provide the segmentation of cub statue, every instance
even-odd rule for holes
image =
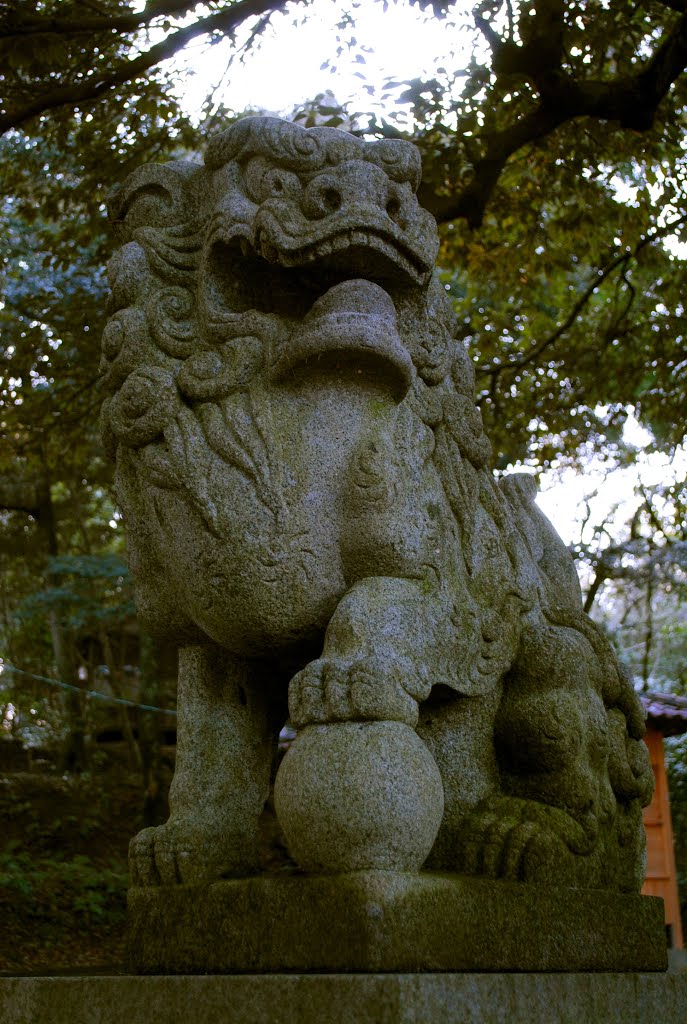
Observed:
[[[257,873],[258,822],[268,796],[278,734],[290,717],[299,741],[350,725],[349,737],[374,735],[375,722],[389,736],[412,735],[408,772],[419,771],[434,808],[410,868],[399,854],[336,860],[295,840],[293,854],[306,871],[396,867],[473,875],[516,882],[633,892],[642,885],[644,837],[640,812],[653,793],[639,702],[607,639],[585,614],[572,557],[537,506],[532,478],[515,474],[497,481],[490,468],[491,448],[475,403],[473,362],[456,334],[452,307],[433,270],[438,250],[437,225],[416,199],[421,169],[416,147],[401,141],[363,141],[339,130],[251,116],[210,139],[203,165],[183,160],[141,167],[115,193],[110,208],[121,245],[111,263],[112,312],[103,336],[103,438],[116,466],[116,486],[128,533],[128,554],[142,620],[151,633],[179,650],[178,750],[167,824],[143,830],[131,843],[131,871],[136,886],[198,884]],[[352,761],[340,745],[336,755],[313,759],[310,776],[327,776],[318,811],[346,784]],[[403,756],[392,788],[369,773],[345,808],[349,818],[378,785],[384,794],[405,784]],[[293,808],[287,793],[276,806],[287,836]]]

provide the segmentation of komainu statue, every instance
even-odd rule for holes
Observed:
[[[110,207],[121,245],[110,265],[112,305],[103,340],[103,437],[113,459],[140,615],[150,630],[180,651],[178,755],[167,824],[141,832],[131,843],[131,876],[136,887],[195,885],[256,874],[258,822],[268,796],[278,734],[288,717],[299,733],[276,778],[276,806],[292,854],[305,872],[424,871],[582,889],[638,892],[643,876],[642,808],[653,792],[639,703],[607,639],[583,612],[577,575],[566,548],[536,505],[533,480],[516,474],[497,481],[490,468],[491,449],[475,404],[473,363],[455,332],[451,304],[432,271],[439,247],[435,223],[415,198],[421,171],[417,149],[405,141],[363,141],[336,129],[301,127],[268,117],[243,119],[209,140],[204,165],[183,161],[140,167],[117,189]]]

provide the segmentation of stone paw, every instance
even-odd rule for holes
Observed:
[[[217,836],[211,829],[170,821],[161,826],[145,828],[131,840],[129,848],[129,871],[132,886],[148,886],[202,883],[223,877],[234,877],[249,874],[257,869],[257,858],[247,842],[239,842],[225,834]]]
[[[594,845],[594,839],[582,826],[562,810],[533,801],[504,797],[481,805],[463,823],[464,833],[459,852],[459,870],[468,874],[497,879],[548,884],[558,884],[562,874],[569,873],[573,877],[576,873],[576,862],[590,854]]]
[[[523,879],[523,862],[528,848],[540,831],[540,827],[534,822],[517,820],[510,816],[506,818],[499,818],[494,813],[485,816],[479,824],[479,828],[462,843],[462,868],[466,873],[491,878],[515,881]]]
[[[292,679],[289,690],[290,717],[295,727],[300,728],[308,724],[355,720],[401,721],[414,728],[418,720],[418,700],[428,696],[430,687],[419,678],[416,668],[404,659],[391,662],[374,657],[352,660],[324,657],[310,663]]]

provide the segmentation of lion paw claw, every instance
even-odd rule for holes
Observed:
[[[295,727],[299,728],[309,724],[353,720],[378,720],[401,721],[414,727],[418,720],[418,705],[414,695],[418,690],[416,675],[411,666],[392,663],[388,664],[373,658],[349,660],[324,657],[310,663],[292,679],[289,690],[289,704],[291,719]]]

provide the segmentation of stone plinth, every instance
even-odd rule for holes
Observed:
[[[565,974],[281,975],[244,976],[0,978],[0,1018],[4,1024],[183,1024],[200,1019],[205,1024],[408,1024],[588,1024],[645,1024],[648,1020],[668,1024],[683,1024],[687,1017],[687,974]]]
[[[129,896],[131,967],[142,974],[171,974],[291,971],[373,972],[510,971],[516,963],[520,971],[665,971],[667,963],[661,899],[596,891],[546,888],[446,875],[406,875],[388,872],[358,872],[345,875],[266,877],[222,881],[205,887],[183,886],[131,889]]]

